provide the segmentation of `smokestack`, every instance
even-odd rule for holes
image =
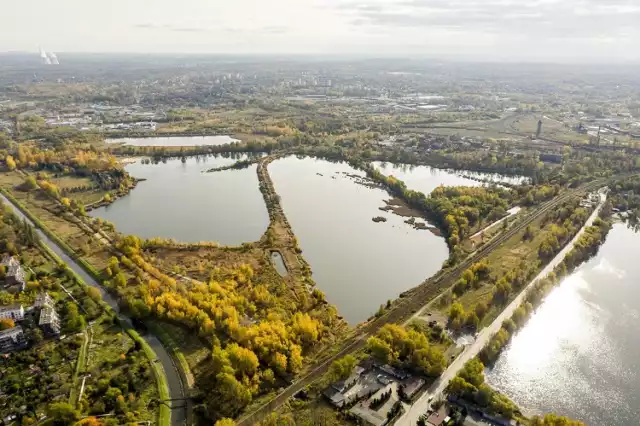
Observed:
[[[44,50],[40,49],[40,59],[42,64],[49,65],[52,63]]]
[[[543,123],[541,119],[538,122],[536,134],[536,138],[539,138],[542,132],[542,129]]]
[[[54,52],[50,52],[48,53],[48,57],[49,59],[51,64],[58,65],[59,63],[58,59],[55,53]]]

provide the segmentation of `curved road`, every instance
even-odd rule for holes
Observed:
[[[24,215],[20,209],[9,200],[4,195],[0,194],[0,199],[7,206],[11,208],[14,214],[34,227],[41,241],[45,244],[65,262],[86,284],[96,288],[100,291],[103,299],[117,314],[119,319],[133,327],[132,322],[130,318],[121,313],[117,301],[111,295],[60,247],[43,233],[29,218]],[[178,371],[170,355],[155,336],[150,334],[146,334],[141,337],[148,343],[155,353],[164,370],[166,377],[171,399],[181,399],[185,398],[183,385]],[[186,408],[183,407],[184,403],[177,401],[171,411],[171,426],[181,426],[185,424],[186,420]]]
[[[406,408],[405,414],[396,421],[395,426],[415,426],[421,415],[426,413],[430,406],[432,401],[442,395],[450,380],[455,377],[464,364],[476,356],[486,345],[489,341],[500,329],[504,320],[511,317],[513,313],[524,301],[529,289],[540,280],[546,277],[565,257],[582,235],[587,227],[592,225],[606,200],[606,195],[604,191],[600,191],[600,202],[578,233],[573,238],[520,293],[501,313],[491,324],[479,332],[474,342],[466,347],[463,351],[449,366],[435,383],[417,400],[411,406]]]

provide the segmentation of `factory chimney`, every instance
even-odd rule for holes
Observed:
[[[539,138],[541,134],[542,130],[542,126],[543,124],[541,118],[538,122],[536,134],[536,138]]]

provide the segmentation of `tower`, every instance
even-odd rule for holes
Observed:
[[[539,138],[542,132],[542,126],[543,124],[541,118],[538,122],[536,134],[536,138]]]

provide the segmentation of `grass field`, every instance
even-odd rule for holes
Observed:
[[[64,212],[60,206],[41,191],[25,191],[18,189],[24,180],[22,176],[15,172],[2,172],[0,176],[0,186],[10,191],[11,195],[42,222],[48,229],[59,237],[64,243],[73,248],[77,255],[99,270],[106,267],[111,254],[107,248],[97,238],[82,231],[77,224],[77,220],[71,215]]]

